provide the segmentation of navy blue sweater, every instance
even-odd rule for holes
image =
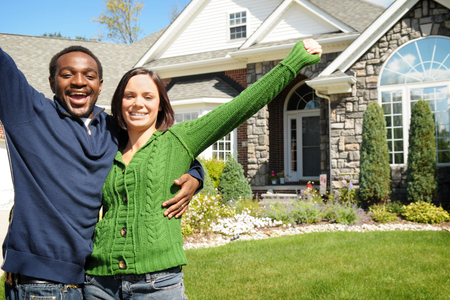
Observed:
[[[81,120],[70,116],[58,103],[47,98],[30,86],[11,58],[0,49],[0,119],[4,127],[10,162],[12,167],[12,175],[15,192],[14,209],[6,238],[3,245],[3,270],[58,282],[75,284],[84,282],[84,267],[87,257],[92,253],[92,237],[102,199],[102,187],[118,149],[118,135],[113,126],[112,118],[99,107],[95,107],[94,116],[89,125],[90,134]]]

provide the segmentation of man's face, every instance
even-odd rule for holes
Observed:
[[[81,117],[92,117],[94,106],[101,91],[103,80],[99,79],[98,67],[96,62],[92,57],[85,53],[81,52],[71,52],[58,57],[55,78],[49,78],[50,83],[52,90],[58,101],[71,115]]]

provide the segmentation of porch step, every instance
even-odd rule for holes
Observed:
[[[290,203],[294,202],[298,200],[298,195],[296,194],[282,193],[263,193],[265,194],[261,194],[261,197],[260,204],[269,204],[278,202],[283,203]]]

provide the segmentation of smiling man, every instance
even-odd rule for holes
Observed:
[[[15,190],[15,203],[7,235],[3,245],[3,270],[14,275],[15,286],[6,285],[6,295],[8,299],[28,299],[36,297],[42,299],[82,299],[80,286],[84,281],[84,267],[87,257],[92,253],[92,237],[102,199],[102,186],[119,146],[119,137],[110,116],[95,104],[102,88],[103,74],[101,63],[88,49],[78,46],[72,46],[56,54],[50,62],[50,86],[55,95],[54,102],[30,86],[11,58],[0,49],[0,120],[4,126]],[[176,183],[184,187],[177,196],[166,203],[176,203],[164,213],[170,216],[184,212],[185,206],[198,186],[199,181],[186,174]],[[202,169],[196,164],[189,173],[202,180]],[[127,194],[123,196],[125,206]]]

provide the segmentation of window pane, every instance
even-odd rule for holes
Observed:
[[[392,152],[392,141],[388,141],[388,146],[389,152]]]
[[[437,141],[437,149],[440,150],[450,150],[450,139],[448,138],[439,138]]]
[[[397,139],[403,139],[403,128],[395,128],[394,131],[394,138]]]
[[[439,137],[449,137],[450,135],[449,130],[449,126],[447,125],[438,125],[436,129],[438,138]]]
[[[393,116],[394,126],[401,126],[403,125],[402,116]]]
[[[390,139],[392,139],[392,129],[387,129],[387,137],[388,141]]]
[[[403,151],[403,141],[394,141],[394,147],[396,152],[401,151]]]
[[[386,125],[387,127],[391,127],[392,125],[391,117],[392,118],[391,116],[387,116],[385,117],[386,121]]]
[[[393,106],[393,113],[396,114],[402,114],[402,103],[394,103]]]
[[[391,105],[390,103],[388,104],[383,104],[382,107],[384,114],[391,114]]]
[[[438,163],[450,163],[450,152],[438,152]]]
[[[404,158],[403,153],[396,153],[394,154],[395,158],[395,164],[403,164],[404,162],[403,158],[403,156]]]
[[[291,171],[296,172],[297,170],[297,143],[296,136],[297,138],[296,121],[298,120],[294,119],[291,119],[291,142],[290,140],[291,148],[290,150],[291,154]]]

